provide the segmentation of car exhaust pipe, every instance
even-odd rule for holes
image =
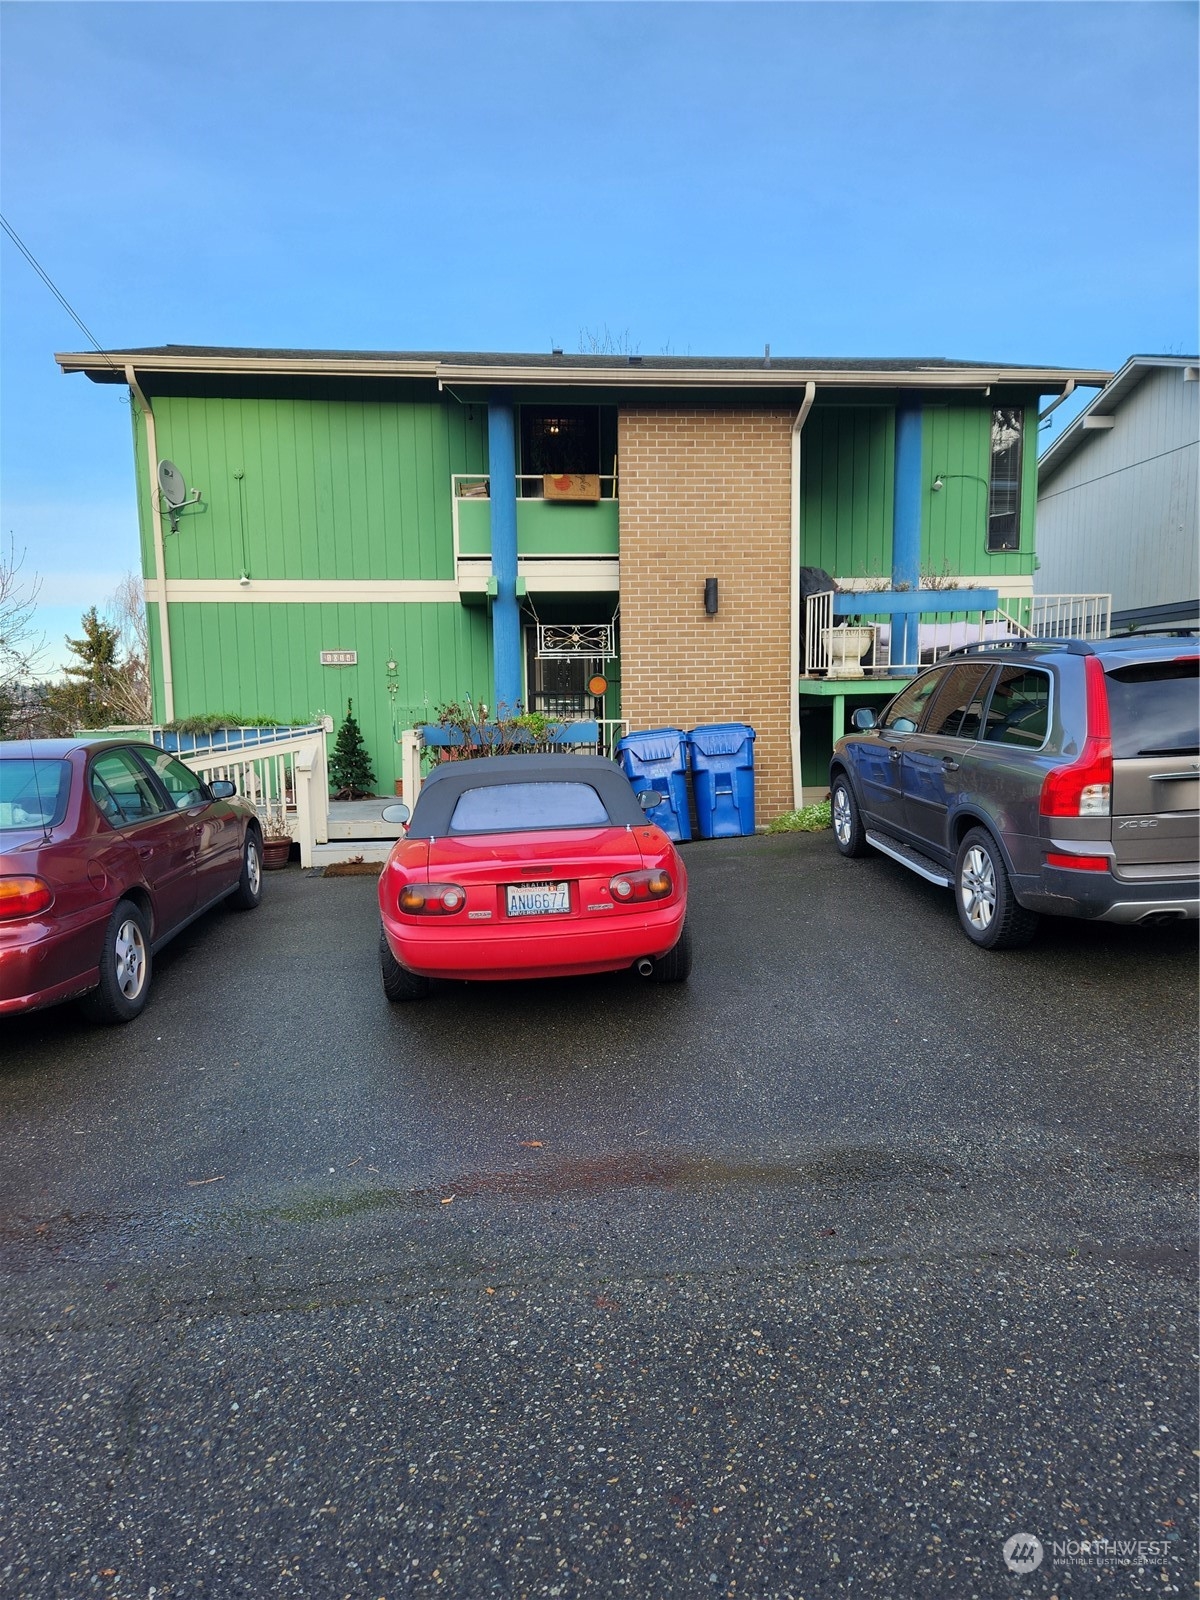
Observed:
[[[644,978],[648,978],[652,975],[654,968],[653,962],[648,958],[640,958],[636,964],[636,971]]]
[[[1140,923],[1145,926],[1159,925],[1178,920],[1184,920],[1185,912],[1181,909],[1166,909],[1151,912],[1140,918]]]

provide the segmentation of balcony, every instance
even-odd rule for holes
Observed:
[[[539,475],[519,475],[517,481],[518,576],[529,594],[617,593],[619,589],[619,515],[615,477],[600,477],[600,499],[586,502],[546,499],[536,494],[543,481]],[[490,504],[487,475],[459,473],[451,477],[452,519],[456,575],[462,600],[484,599],[492,572]]]

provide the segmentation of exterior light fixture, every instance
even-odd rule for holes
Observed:
[[[942,490],[944,486],[944,478],[939,474],[935,479],[931,487],[933,492],[938,492]]]
[[[705,578],[704,591],[704,603],[706,615],[712,616],[718,613],[718,581],[716,577]]]

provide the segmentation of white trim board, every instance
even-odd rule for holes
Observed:
[[[168,599],[173,603],[251,602],[258,603],[460,603],[459,584],[453,580],[251,580],[246,585],[235,579],[171,579],[167,583]],[[147,579],[143,585],[147,603],[159,602],[161,585],[157,579]]]

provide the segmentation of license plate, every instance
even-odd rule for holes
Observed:
[[[506,907],[508,916],[512,917],[562,914],[570,912],[569,884],[565,882],[512,885],[506,887]]]

